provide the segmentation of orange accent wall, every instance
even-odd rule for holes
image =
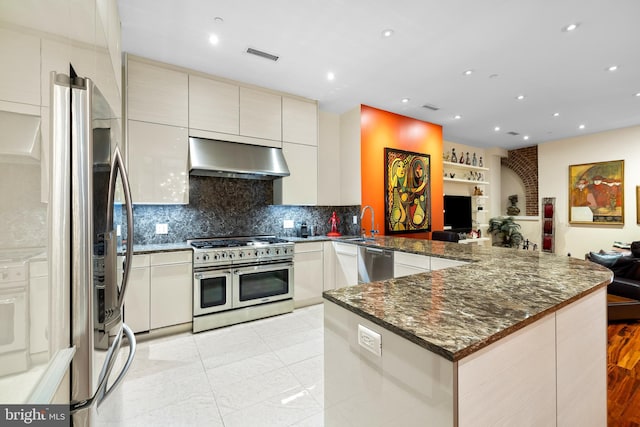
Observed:
[[[384,184],[385,167],[384,162],[384,147],[402,150],[430,154],[431,202],[431,230],[442,230],[444,225],[443,214],[443,157],[442,126],[399,115],[367,106],[361,104],[361,184],[362,206],[369,205],[374,208],[376,215],[376,228],[384,235],[384,199],[385,195]],[[430,238],[430,233],[408,233],[400,236],[418,238]],[[363,219],[363,224],[368,233],[370,226],[370,219],[368,211]]]

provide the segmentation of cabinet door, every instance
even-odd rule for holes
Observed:
[[[151,286],[150,327],[153,329],[190,322],[192,321],[193,314],[192,307],[193,302],[192,297],[192,286],[193,280],[191,263],[181,263],[179,264],[159,265],[151,266]]]
[[[295,205],[315,205],[317,201],[317,147],[305,145],[289,143],[283,143],[283,153],[290,171],[290,176],[276,180],[274,183],[274,203],[278,204]]]
[[[282,97],[282,137],[283,141],[316,146],[318,145],[318,113],[317,104],[313,102],[304,101],[286,97]]]
[[[294,262],[294,300],[296,308],[312,304],[320,303],[322,301],[323,283],[323,251],[321,242],[313,242],[311,243],[296,243],[295,247]]]
[[[129,120],[128,125],[128,155],[129,177],[134,204],[188,204],[188,130],[183,128]]]
[[[155,123],[186,127],[188,126],[188,77],[186,73],[139,61],[129,58],[127,64],[127,94],[128,118],[130,119]]]
[[[220,132],[239,135],[239,86],[197,76],[189,75],[189,128]]]
[[[355,245],[334,242],[334,246],[336,254],[336,272],[335,287],[339,288],[347,286],[353,286],[358,284],[357,248],[357,246]]]
[[[148,331],[150,328],[150,273],[148,265],[147,267],[133,268],[130,271],[130,279],[128,284],[124,301],[124,321],[135,333]]]
[[[247,88],[240,87],[240,134],[246,136],[278,141],[282,141],[282,96]]]
[[[0,55],[5,65],[0,68],[0,100],[25,104],[40,105],[41,100],[40,93],[40,41],[39,37],[21,32],[0,28]],[[47,90],[46,97],[50,96]]]
[[[332,241],[327,241],[323,243],[323,256],[324,260],[323,267],[323,273],[324,279],[323,290],[325,291],[335,289],[336,272],[336,259],[335,250]]]

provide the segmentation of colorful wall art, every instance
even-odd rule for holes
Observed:
[[[385,234],[420,232],[431,231],[430,157],[428,154],[424,154],[390,148],[384,148],[385,168]]]
[[[569,222],[575,224],[593,224],[624,225],[624,160],[612,161],[573,165],[569,165],[569,192],[570,196],[569,205]]]

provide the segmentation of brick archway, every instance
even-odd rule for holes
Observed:
[[[508,157],[501,159],[501,165],[507,167],[516,173],[523,183],[525,190],[525,215],[530,216],[539,216],[538,189],[538,147],[536,146],[527,147],[508,151]]]

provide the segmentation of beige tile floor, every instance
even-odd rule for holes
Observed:
[[[252,427],[285,426],[306,427],[323,426],[323,308],[321,304],[296,310],[292,313],[196,334],[187,333],[140,343],[133,363],[125,380],[99,409],[98,426],[197,426]]]

